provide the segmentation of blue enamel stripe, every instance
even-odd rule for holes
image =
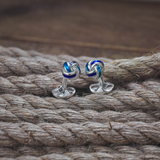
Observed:
[[[98,73],[95,72],[91,74],[87,74],[87,76],[92,77],[96,75]]]
[[[89,71],[88,65],[88,61],[86,65],[86,70]]]
[[[77,66],[78,70],[79,70],[79,74],[81,74],[81,70],[79,66]]]
[[[101,76],[101,68],[98,64],[97,67],[97,69],[99,73],[99,79]]]
[[[100,64],[104,65],[102,61],[98,60],[96,60],[92,62],[91,65],[92,65],[97,62],[102,63]]]
[[[76,74],[72,75],[67,75],[63,74],[64,77],[67,78],[72,78],[76,77]]]
[[[70,61],[70,65],[74,65],[72,64],[77,63],[76,61],[72,61],[71,63]]]
[[[68,65],[66,61],[64,64],[64,66],[69,73],[71,72],[71,70]]]

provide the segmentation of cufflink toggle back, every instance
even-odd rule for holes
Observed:
[[[91,87],[89,87],[91,92],[94,93],[100,93],[104,92],[108,93],[108,92],[112,91],[113,87],[114,89],[114,84],[108,82],[106,83],[103,81],[102,76],[104,68],[104,65],[102,61],[98,60],[92,60],[88,62],[87,61],[86,68],[86,73],[88,77],[93,77],[99,80],[99,83],[97,84],[93,84],[89,86]]]
[[[69,98],[73,96],[75,94],[76,90],[72,87],[67,87],[67,81],[70,80],[74,80],[78,78],[80,76],[81,72],[80,68],[77,62],[73,61],[69,62],[65,62],[63,65],[62,72],[63,76],[63,80],[62,85],[53,90],[52,91],[53,95],[58,98]]]

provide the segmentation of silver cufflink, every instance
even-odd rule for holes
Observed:
[[[75,94],[76,90],[72,87],[67,87],[67,84],[68,80],[74,80],[78,78],[79,78],[79,77],[81,73],[81,71],[79,65],[76,61],[72,61],[70,62],[65,62],[63,65],[62,72],[63,78],[62,85],[53,90],[52,91],[53,96],[55,96],[57,98],[69,98],[73,96]]]
[[[114,84],[108,82],[106,83],[104,82],[102,77],[104,68],[104,63],[102,61],[98,60],[92,60],[88,62],[87,62],[86,66],[85,70],[86,68],[86,74],[88,77],[92,77],[99,80],[99,83],[90,85],[90,87],[89,87],[91,92],[94,93],[103,93],[103,92],[107,93],[111,92],[114,87]]]

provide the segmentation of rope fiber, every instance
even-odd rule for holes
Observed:
[[[129,59],[112,60],[102,57],[97,58],[105,63],[103,77],[104,81],[115,83],[115,88],[110,94],[90,94],[87,89],[90,84],[97,83],[97,81],[90,78],[85,75],[85,64],[90,60],[96,58],[82,56],[77,58],[67,55],[47,55],[34,51],[27,51],[14,47],[5,48],[0,46],[0,160],[83,160],[98,160],[102,159],[115,160],[160,160],[160,150],[159,146],[160,142],[160,82],[159,78],[160,72],[160,53],[154,54],[150,56],[145,56]],[[60,85],[62,81],[62,76],[61,71],[63,62],[72,60],[79,62],[82,72],[82,76],[73,82],[67,84],[76,88],[78,94],[68,99],[57,99],[52,96],[52,90]]]

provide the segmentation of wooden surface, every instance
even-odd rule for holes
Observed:
[[[16,46],[28,50],[33,49],[44,53],[59,54],[64,53],[76,56],[84,55],[91,56],[102,56],[112,58],[129,58],[143,55],[152,50],[160,44],[160,3],[156,2],[138,2],[118,1],[96,0],[28,0],[6,0],[4,1],[0,1],[0,45],[5,46]]]

